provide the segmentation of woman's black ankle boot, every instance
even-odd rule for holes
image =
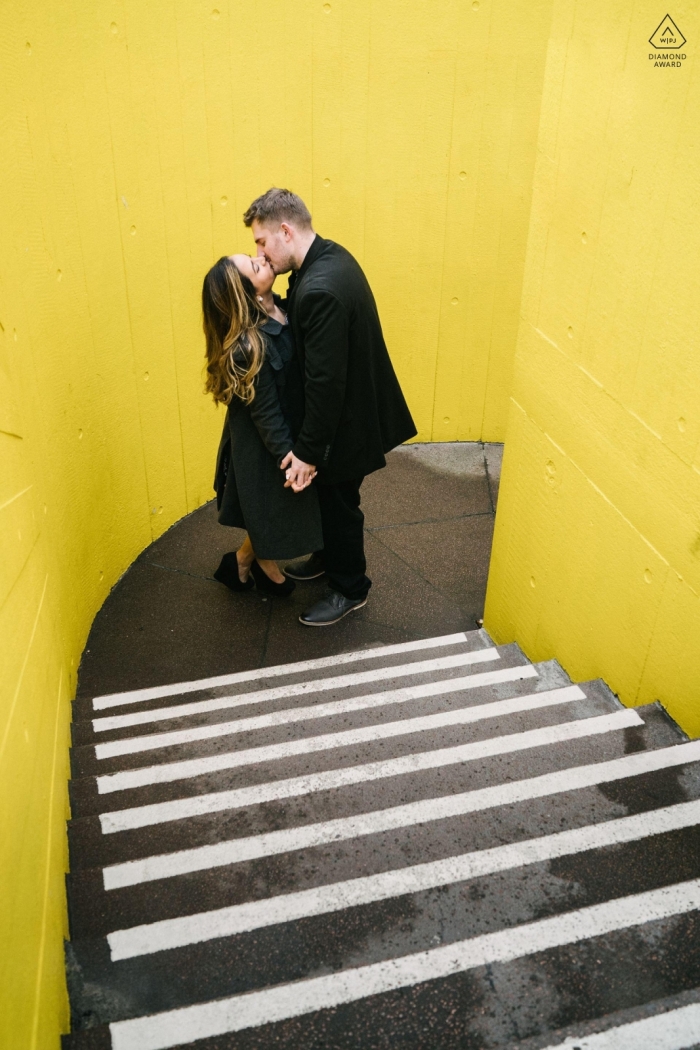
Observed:
[[[240,580],[237,556],[237,552],[228,552],[223,557],[219,566],[213,575],[215,579],[225,585],[233,591],[247,591],[253,588],[254,584],[253,578],[250,575],[245,582]]]
[[[251,566],[251,574],[254,578],[257,589],[276,596],[285,597],[290,595],[295,590],[295,584],[291,579],[285,578],[284,583],[277,583],[270,579],[256,560],[254,560]]]

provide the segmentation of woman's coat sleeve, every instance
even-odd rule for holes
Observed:
[[[291,433],[282,413],[273,368],[266,357],[255,381],[255,396],[249,408],[250,414],[262,441],[268,450],[279,462],[292,450],[293,444]]]

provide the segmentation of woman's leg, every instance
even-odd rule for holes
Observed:
[[[256,560],[265,573],[273,582],[281,584],[285,582],[286,578],[281,572],[277,564],[274,560],[263,559],[257,558]]]
[[[260,566],[268,577],[275,583],[284,583],[286,578],[282,573],[274,560],[255,558],[255,553],[249,536],[246,534],[246,539],[239,549],[237,555],[239,577],[243,583],[248,577],[253,560],[257,560]]]
[[[249,537],[246,533],[246,538],[237,552],[238,571],[241,582],[245,582],[248,577],[251,565],[255,557],[254,551]]]

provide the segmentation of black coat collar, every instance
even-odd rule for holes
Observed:
[[[301,266],[297,272],[298,279],[300,279],[316,259],[323,251],[327,242],[317,234],[308,250]]]
[[[315,261],[324,251],[330,242],[322,238],[317,233],[311,245],[310,246],[299,270],[293,272],[290,278],[288,296],[294,291],[294,289],[304,275]]]
[[[260,329],[269,335],[276,336],[282,332],[286,326],[272,317],[268,317],[264,323],[260,325]]]

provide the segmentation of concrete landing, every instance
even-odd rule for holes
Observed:
[[[143,552],[113,590],[95,620],[80,666],[78,696],[120,691],[326,655],[349,650],[474,629],[476,619],[482,618],[503,446],[475,443],[405,446],[388,455],[388,467],[368,477],[362,489],[368,570],[374,584],[366,608],[328,629],[313,630],[298,624],[298,614],[326,590],[322,580],[299,585],[290,599],[261,598],[256,592],[234,595],[211,577],[224,553],[240,546],[244,533],[217,524],[215,504],[209,503],[184,519]]]

